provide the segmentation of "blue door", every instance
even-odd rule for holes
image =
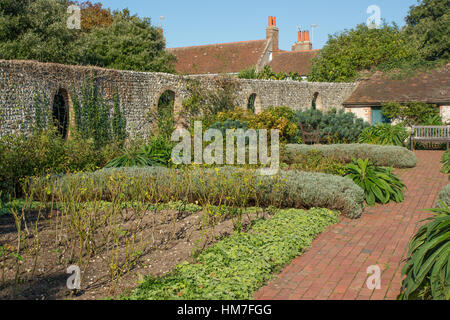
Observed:
[[[390,119],[387,118],[383,115],[381,107],[372,107],[371,109],[371,113],[372,125],[385,124],[389,124],[391,123]]]

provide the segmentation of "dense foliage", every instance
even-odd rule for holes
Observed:
[[[70,140],[66,140],[62,138],[55,128],[51,127],[50,129],[37,131],[32,135],[28,137],[24,135],[6,135],[0,138],[0,192],[2,192],[4,198],[21,194],[21,182],[25,177],[37,175],[44,175],[50,173],[63,173],[96,170],[103,167],[105,163],[118,153],[119,147],[112,144],[102,148],[98,149],[92,139],[83,139],[79,135],[74,133]]]
[[[359,137],[358,142],[364,144],[392,145],[395,146],[404,146],[406,141],[409,136],[408,131],[401,125],[379,124],[379,125],[366,128],[362,131]]]
[[[438,200],[435,207],[442,208],[445,206],[446,206],[450,207],[450,184],[443,188],[439,194],[439,196]]]
[[[408,258],[402,272],[406,277],[403,283],[402,292],[398,299],[405,300],[450,300],[450,209],[446,206],[443,208],[430,210],[436,216],[425,220],[430,222],[422,226],[409,244],[409,249]]]
[[[428,61],[432,61],[440,59],[450,59],[450,30],[450,0],[421,0],[417,5],[412,7],[406,19],[407,24],[406,31],[410,38],[412,43],[417,47],[421,56]]]
[[[269,220],[262,220],[257,222],[249,233],[236,233],[212,246],[197,257],[194,263],[184,263],[178,266],[174,272],[159,278],[149,277],[129,296],[121,298],[135,300],[244,300],[251,299],[256,290],[273,277],[273,273],[278,271],[293,259],[310,247],[315,237],[333,224],[338,222],[336,214],[326,209],[313,209],[309,211],[289,210],[279,212]]]
[[[449,61],[450,40],[448,36],[450,32],[450,7],[449,0],[419,0],[417,6],[412,6],[405,20],[407,24],[405,28],[401,29],[395,24],[391,26],[385,23],[380,29],[371,29],[364,24],[359,25],[355,28],[332,35],[318,57],[313,60],[313,65],[308,80],[313,81],[344,82],[353,81],[361,76],[366,70],[381,70],[385,71],[394,70],[404,71],[408,74],[419,69],[433,68]]]
[[[450,174],[450,150],[448,150],[443,154],[442,161],[443,165],[442,168],[442,172],[446,174]]]
[[[314,150],[316,150],[326,157],[332,157],[341,162],[348,163],[352,162],[353,158],[360,159],[369,159],[375,166],[383,166],[399,168],[411,168],[416,166],[417,162],[417,158],[414,153],[402,147],[390,146],[385,146],[362,144],[321,145],[314,145],[314,146],[289,144],[286,147],[283,157],[283,161],[287,163],[295,163],[295,157],[298,155],[305,155]]]
[[[393,121],[397,121],[401,122],[404,126],[425,125],[442,125],[442,120],[440,116],[439,108],[435,105],[430,105],[425,103],[415,102],[411,102],[406,104],[394,103],[387,103],[383,104],[382,110],[385,117],[389,118]]]
[[[311,110],[299,111],[295,113],[297,123],[301,124],[305,130],[320,130],[321,141],[325,143],[353,143],[357,142],[359,136],[364,128],[369,127],[369,124],[364,122],[362,119],[357,118],[355,114],[351,112],[347,113],[343,110],[338,111],[334,110],[324,113],[322,111],[310,109]],[[301,129],[300,130],[299,134],[301,134]]]
[[[94,65],[104,67],[128,70],[174,72],[174,63],[175,57],[165,50],[165,41],[159,29],[152,26],[149,19],[131,15],[128,10],[112,12],[98,4],[94,5],[87,3],[82,3],[82,30],[70,29],[66,25],[70,16],[67,12],[68,6],[74,2],[66,0],[0,0],[0,59],[12,59],[35,60],[43,62],[54,62],[68,64]]]
[[[361,71],[369,70],[381,64],[386,64],[390,63],[396,65],[415,59],[417,55],[414,49],[410,46],[406,35],[396,26],[383,25],[381,29],[369,29],[366,25],[362,24],[355,28],[330,36],[328,41],[317,58],[313,59],[313,64],[307,80],[312,81],[339,82],[347,82],[356,80],[359,76]]]
[[[112,201],[108,191],[111,185],[119,182],[122,188],[122,197],[127,201],[132,201],[139,197],[146,196],[146,201],[152,203],[166,203],[172,201],[184,201],[188,203],[200,202],[200,205],[226,205],[232,207],[249,207],[308,208],[320,207],[338,211],[351,218],[357,218],[362,214],[364,199],[364,191],[347,178],[319,173],[309,173],[294,171],[280,171],[276,176],[262,176],[258,171],[244,168],[225,167],[213,169],[197,168],[169,169],[161,167],[149,167],[147,168],[133,168],[105,169],[92,173],[84,173],[67,175],[63,177],[47,177],[34,179],[29,185],[37,193],[43,190],[49,190],[54,193],[61,188],[70,188],[75,193],[80,195],[80,200],[89,201],[100,195],[104,201]],[[151,190],[159,190],[156,194]]]
[[[392,168],[378,167],[374,166],[368,159],[365,160],[360,159],[352,161],[354,162],[346,166],[346,177],[350,178],[365,191],[365,195],[366,201],[369,206],[373,206],[377,203],[385,204],[391,201],[399,202],[403,202],[404,198],[404,190],[405,186],[397,176],[393,172]]]

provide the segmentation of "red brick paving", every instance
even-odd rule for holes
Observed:
[[[433,207],[440,191],[449,182],[448,177],[440,172],[442,151],[415,151],[419,161],[416,168],[396,171],[407,187],[404,203],[391,203],[386,205],[366,208],[361,219],[353,220],[342,218],[339,224],[333,226],[314,241],[312,248],[296,259],[288,266],[270,283],[255,294],[255,299],[268,300],[395,300],[400,292],[402,279],[401,272],[407,252],[408,243],[419,227],[422,220],[431,215],[423,210]],[[366,285],[368,276],[367,268],[372,265],[378,265],[382,270],[380,290],[369,290]]]

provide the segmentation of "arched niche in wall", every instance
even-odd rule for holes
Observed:
[[[70,116],[70,108],[71,110],[70,102],[70,98],[67,90],[60,88],[56,93],[53,99],[52,110],[52,118],[53,122],[57,129],[59,133],[63,138],[69,138]]]
[[[323,108],[322,99],[319,93],[317,92],[315,92],[313,96],[312,103],[312,109],[315,110],[319,110],[323,111]]]
[[[162,92],[159,96],[157,108],[157,122],[158,130],[162,133],[170,135],[174,129],[175,123],[175,103],[176,95],[173,90],[168,89]]]
[[[262,112],[262,105],[260,97],[255,93],[253,93],[248,97],[247,110],[248,110],[255,114],[258,114]]]

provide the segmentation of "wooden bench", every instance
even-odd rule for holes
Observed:
[[[302,143],[306,144],[310,143],[315,144],[320,144],[320,129],[319,129],[312,131],[307,131],[304,127],[302,123],[299,123],[300,128],[302,137]]]
[[[411,148],[414,152],[415,148],[415,143],[420,142],[426,142],[447,143],[447,150],[450,145],[450,126],[412,126],[411,143]]]

